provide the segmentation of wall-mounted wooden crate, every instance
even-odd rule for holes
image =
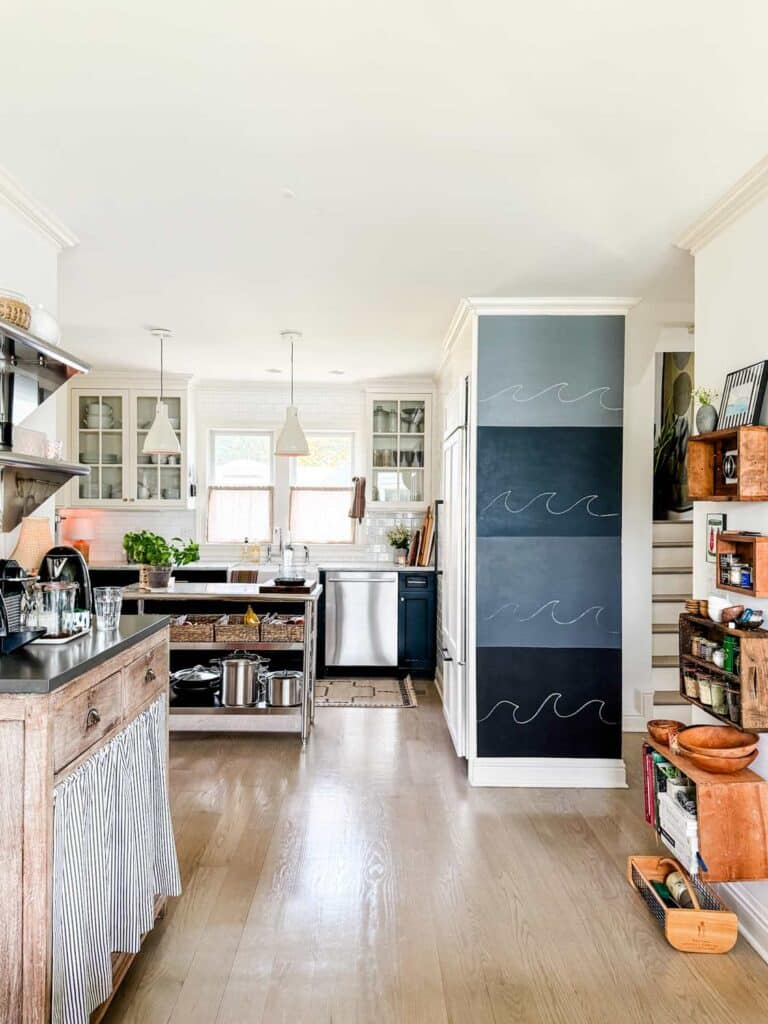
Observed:
[[[768,879],[768,782],[748,769],[726,775],[709,773],[698,768],[685,756],[673,754],[668,747],[646,736],[645,744],[655,750],[687,776],[696,791],[698,830],[698,845],[701,861],[707,866],[700,871],[701,878],[711,882]]]
[[[760,598],[768,597],[768,536],[750,536],[733,532],[722,532],[717,538],[717,589],[729,591],[747,596]],[[734,554],[752,567],[752,587],[745,587],[721,581],[720,554]]]
[[[703,617],[682,614],[679,621],[680,693],[687,701],[719,719],[742,728],[757,731],[768,731],[768,631],[760,629],[749,631],[733,629]],[[724,687],[738,693],[739,713],[737,719],[725,714],[718,714],[711,706],[692,697],[685,690],[685,672],[690,669],[707,672],[723,681]],[[697,633],[720,644],[726,635],[738,638],[740,653],[739,672],[730,672],[692,654],[691,645],[692,639]]]
[[[713,501],[768,501],[768,426],[745,426],[694,436],[689,439],[687,459],[688,491],[691,499]],[[724,457],[730,452],[736,453],[736,483],[726,483],[723,468]]]

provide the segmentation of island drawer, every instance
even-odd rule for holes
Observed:
[[[60,704],[56,712],[53,725],[53,743],[54,773],[59,771],[120,725],[122,718],[122,673],[118,671]]]
[[[124,690],[126,715],[132,714],[134,710],[140,707],[159,693],[167,691],[169,679],[169,650],[167,642],[161,642],[126,665],[124,669]]]

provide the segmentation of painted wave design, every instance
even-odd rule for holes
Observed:
[[[604,400],[612,388],[606,385],[593,388],[581,395],[573,397],[567,397],[563,391],[571,386],[568,382],[559,382],[548,386],[533,395],[521,396],[521,392],[525,389],[525,384],[518,384],[510,385],[488,396],[479,399],[480,403],[486,403],[491,402],[504,395],[511,395],[511,400],[516,403],[523,404],[535,401],[550,393],[554,393],[554,396],[559,403],[566,405],[577,403],[589,398],[595,394],[599,394],[599,405],[603,410],[611,412],[622,412],[624,407],[607,405]]]
[[[604,513],[593,511],[592,507],[593,503],[600,500],[600,496],[596,494],[584,495],[567,507],[560,510],[552,507],[552,502],[557,498],[558,492],[552,491],[539,493],[519,508],[514,507],[509,503],[513,491],[509,489],[498,494],[481,510],[481,514],[485,513],[503,498],[504,510],[513,515],[518,515],[524,513],[542,498],[546,497],[545,508],[548,514],[555,516],[567,515],[583,503],[585,513],[594,518],[611,518],[620,516],[618,512]]]
[[[516,725],[526,725],[532,723],[550,704],[550,710],[559,718],[563,720],[573,718],[583,712],[592,705],[598,706],[598,719],[603,724],[612,726],[618,723],[608,720],[604,715],[606,702],[598,698],[593,698],[584,702],[573,712],[561,713],[558,706],[563,694],[558,692],[554,692],[547,695],[533,715],[527,718],[519,718],[520,705],[513,701],[505,699],[497,702],[486,715],[478,720],[478,724],[486,721],[500,708],[505,705],[513,707],[512,719]]]
[[[549,616],[554,623],[559,626],[572,626],[588,616],[593,615],[595,625],[600,628],[605,629],[600,620],[602,614],[606,611],[605,606],[599,605],[591,606],[572,618],[558,618],[556,613],[562,602],[558,599],[552,599],[542,605],[529,615],[520,615],[520,604],[515,602],[509,602],[502,605],[490,614],[485,617],[485,621],[491,621],[511,609],[511,618],[518,623],[527,623],[532,621],[549,609]],[[619,631],[606,629],[606,632],[611,635],[619,635]]]

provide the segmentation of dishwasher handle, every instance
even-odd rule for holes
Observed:
[[[397,572],[391,571],[372,571],[368,572],[358,571],[345,571],[340,572],[330,572],[326,573],[326,582],[330,584],[338,582],[349,583],[385,583],[392,584],[397,582],[398,576]]]

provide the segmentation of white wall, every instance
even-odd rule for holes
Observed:
[[[56,316],[58,306],[58,247],[43,237],[41,233],[17,213],[0,201],[0,286],[21,292],[33,306],[40,304]],[[57,393],[24,422],[27,427],[45,432],[51,437],[57,436]],[[19,529],[7,534],[0,534],[0,557],[7,557],[15,546]],[[34,514],[53,517],[54,499],[49,499]]]
[[[768,357],[768,337],[765,324],[765,270],[768,259],[768,198],[745,213],[697,253],[695,266],[696,322],[695,372],[697,385],[713,385],[721,394],[726,373]],[[705,524],[707,511],[726,512],[729,529],[750,529],[768,533],[768,503],[711,503],[695,502],[694,507],[694,595],[702,597],[715,591],[715,564],[705,561]],[[723,894],[739,913],[742,928],[764,958],[768,960],[768,881],[722,886]],[[758,759],[751,767],[764,777],[768,777],[768,739],[763,738]],[[768,600],[750,599],[749,606],[768,609]],[[713,720],[701,713],[699,720]],[[721,591],[721,596],[733,596]]]
[[[653,432],[654,422],[656,361],[658,352],[690,350],[693,342],[686,326],[693,321],[693,305],[689,303],[660,303],[641,301],[627,314],[625,343],[622,565],[623,725],[625,731],[643,731],[645,727],[644,698],[646,706],[652,693],[652,612]]]

